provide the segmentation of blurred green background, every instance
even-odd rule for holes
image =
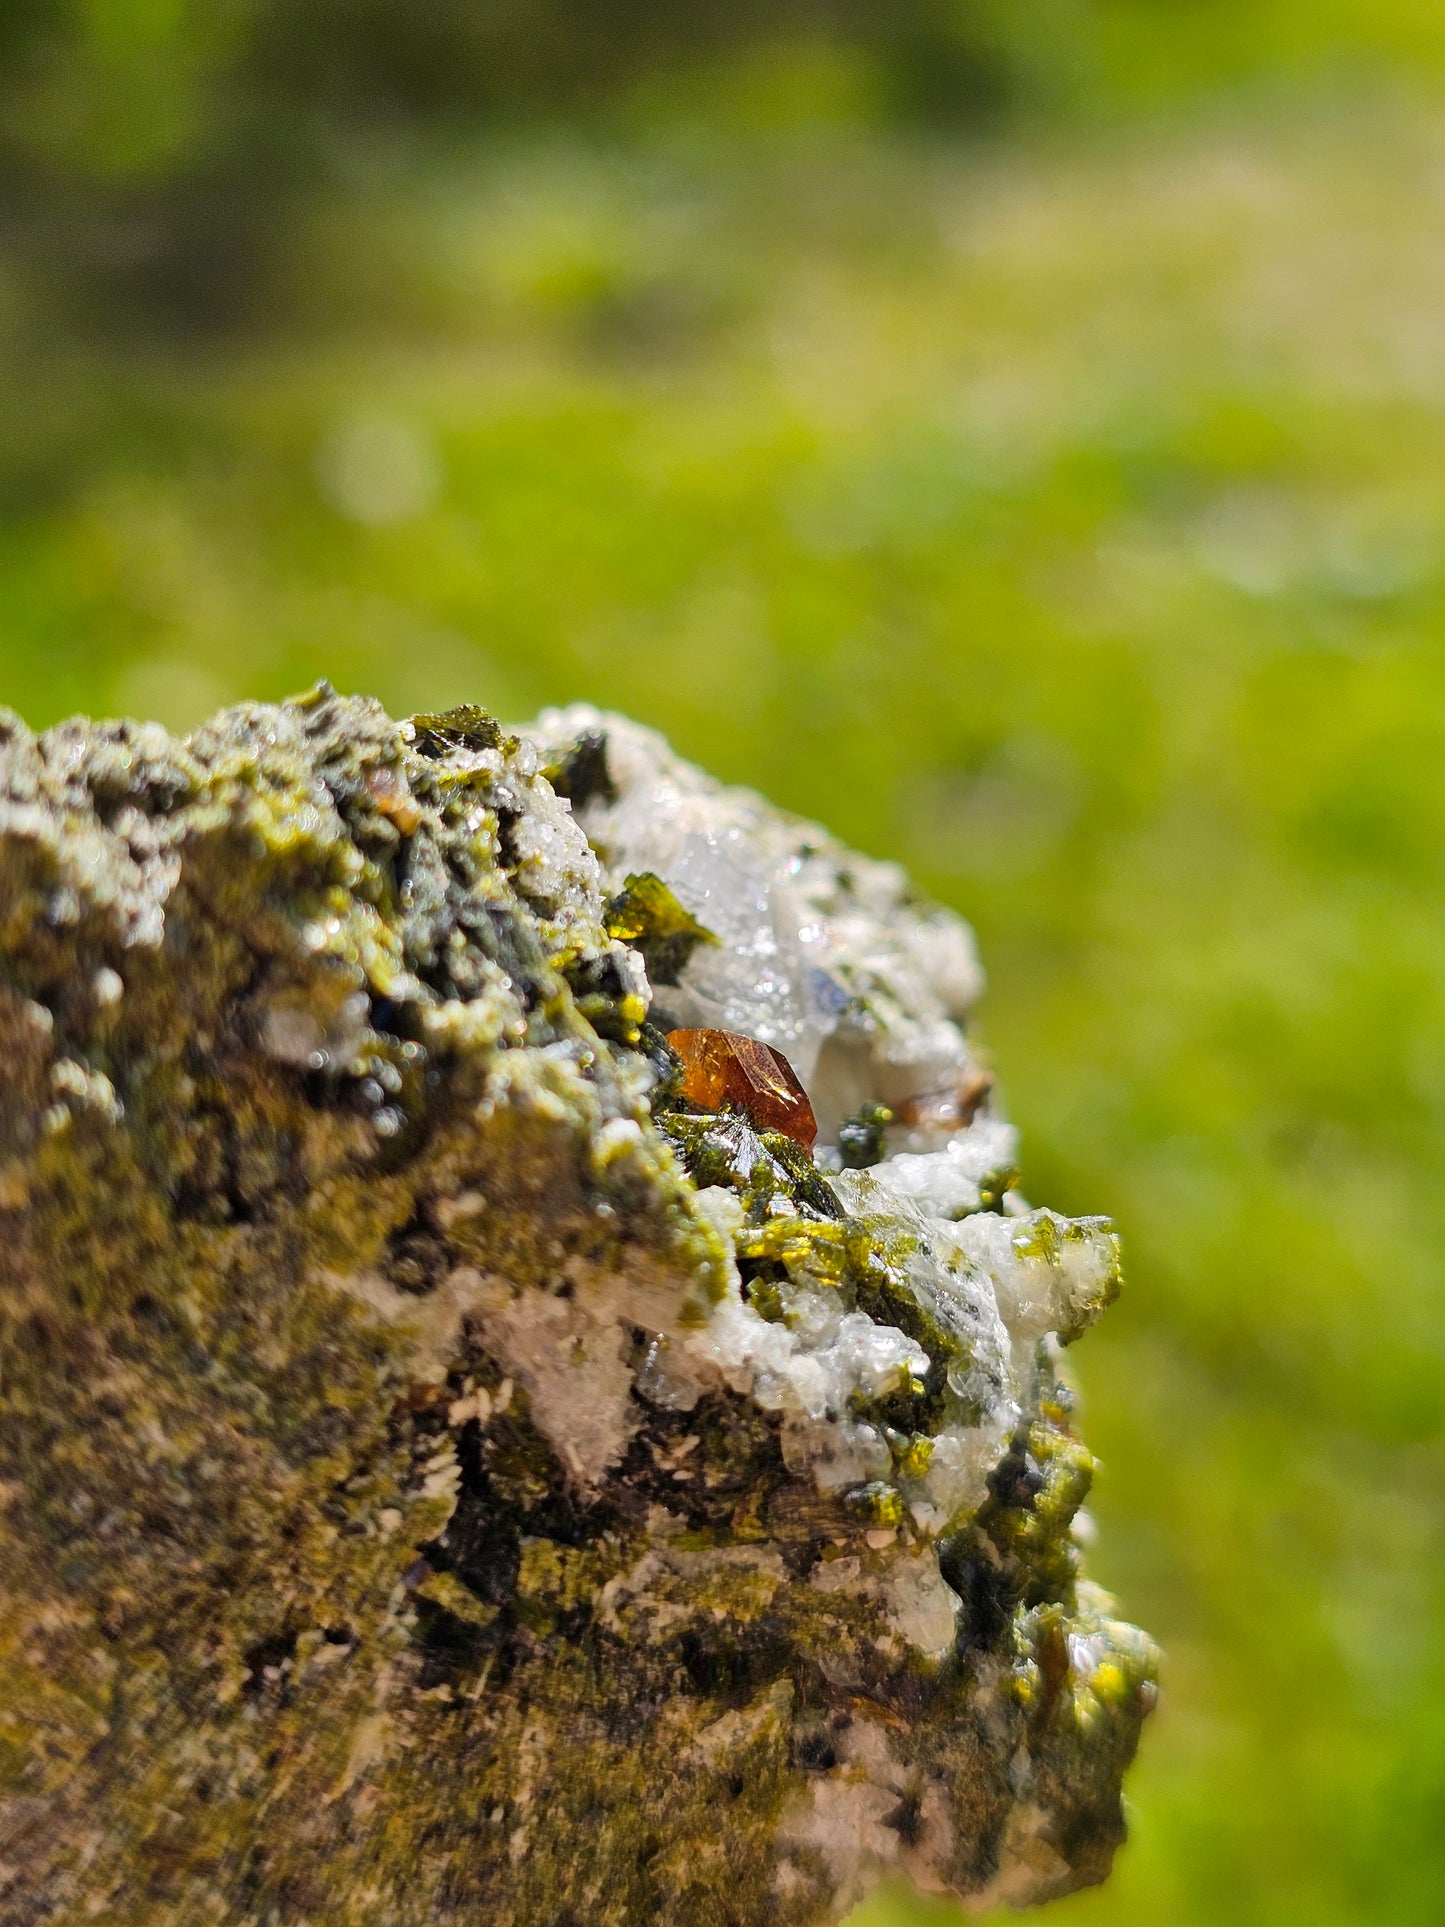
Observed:
[[[992,978],[984,1025],[1025,1138],[1030,1191],[1064,1210],[1113,1210],[1126,1234],[1133,1289],[1077,1358],[1102,1467],[1096,1572],[1167,1648],[1166,1695],[1131,1783],[1133,1838],[1109,1887],[1054,1909],[1059,1927],[1440,1921],[1445,1915],[1445,1320],[1439,1260],[1445,1193],[1445,11],[1419,0],[774,0],[774,4],[467,0],[13,0],[0,11],[0,697],[42,725],[72,710],[148,712],[183,727],[228,698],[283,695],[322,675],[405,709],[479,698],[512,718],[572,696],[626,707],[702,761],[907,864],[975,922]],[[885,1893],[857,1918],[875,1927],[955,1920],[949,1907]]]

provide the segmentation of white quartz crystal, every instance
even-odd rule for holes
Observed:
[[[931,1218],[955,1221],[981,1209],[988,1180],[1006,1179],[1014,1171],[1017,1152],[1017,1134],[1011,1125],[995,1117],[979,1117],[966,1129],[950,1137],[940,1149],[924,1153],[898,1152],[873,1169],[874,1178],[891,1194],[910,1201]]]

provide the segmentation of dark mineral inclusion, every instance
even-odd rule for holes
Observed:
[[[658,951],[607,849],[627,788],[600,727],[532,746],[472,709],[406,723],[323,688],[297,703],[235,708],[182,742],[151,725],[68,723],[36,739],[12,716],[0,721],[0,1921],[399,1927],[403,1924],[810,1923],[835,1919],[889,1868],[929,1890],[1023,1902],[1103,1878],[1121,1836],[1120,1782],[1153,1696],[1153,1651],[1082,1579],[1071,1525],[1090,1478],[1059,1356],[1115,1288],[1107,1227],[1028,1210],[1004,1175],[966,1175],[995,1120],[857,1172],[825,1146],[860,1142],[874,1161],[909,1092],[867,1088],[866,1050],[906,1022],[843,947],[825,977],[820,1160],[737,1111],[689,1107],[662,1031],[688,1022],[689,971],[732,968],[722,919],[652,878]],[[812,830],[796,862],[824,866],[838,929],[905,915],[858,896],[860,872]],[[824,1115],[827,1066],[855,1077],[864,1127]],[[936,1170],[963,1184],[956,1210],[906,1200]],[[771,862],[794,828],[754,807]]]

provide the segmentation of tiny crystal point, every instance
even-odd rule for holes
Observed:
[[[757,1128],[782,1132],[810,1151],[817,1137],[817,1123],[808,1096],[787,1058],[773,1047],[749,1036],[720,1029],[676,1029],[668,1034],[668,1043],[683,1061],[684,1073],[680,1096],[701,1110],[716,1111],[728,1103],[747,1113]]]

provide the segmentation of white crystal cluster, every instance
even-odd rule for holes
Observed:
[[[661,876],[684,906],[720,941],[696,950],[677,988],[654,986],[654,1018],[662,1028],[711,1027],[744,1033],[782,1050],[809,1091],[826,1147],[847,1115],[872,1098],[891,1104],[949,1097],[978,1070],[961,1027],[983,985],[969,928],[959,918],[915,897],[901,868],[847,851],[818,827],[779,811],[753,792],[721,784],[674,755],[662,738],[621,718],[579,706],[545,712],[532,732],[550,755],[589,732],[605,733],[615,800],[592,799],[580,819],[614,889],[631,873],[649,871]],[[923,1140],[938,1136],[922,1123]]]
[[[1017,1137],[995,1110],[963,1026],[983,984],[969,929],[956,915],[916,898],[899,868],[851,853],[816,826],[782,813],[750,791],[726,787],[675,756],[660,737],[619,717],[580,706],[544,714],[530,732],[545,757],[557,757],[584,735],[604,735],[613,795],[586,799],[577,815],[613,892],[635,873],[654,872],[718,942],[696,948],[675,986],[651,985],[653,1021],[661,1028],[712,1027],[756,1037],[782,1051],[803,1081],[819,1121],[818,1159],[849,1215],[862,1220],[906,1276],[909,1293],[948,1337],[947,1415],[923,1467],[899,1473],[883,1430],[860,1415],[870,1402],[924,1374],[933,1362],[915,1338],[844,1305],[819,1268],[828,1253],[825,1233],[784,1241],[778,1252],[787,1273],[782,1320],[764,1318],[744,1297],[735,1267],[706,1327],[658,1334],[636,1383],[641,1397],[684,1411],[718,1378],[782,1417],[785,1456],[829,1491],[891,1480],[906,1503],[916,1532],[937,1536],[975,1510],[1023,1415],[1035,1404],[1038,1342],[1075,1336],[1107,1303],[1117,1283],[1117,1244],[1105,1221],[1032,1211],[1011,1185]],[[843,1170],[837,1140],[846,1117],[873,1103],[895,1113],[882,1160],[866,1170]],[[700,1193],[699,1208],[735,1243],[748,1236],[737,1196],[714,1188]],[[975,1094],[965,1122],[959,1094]]]

